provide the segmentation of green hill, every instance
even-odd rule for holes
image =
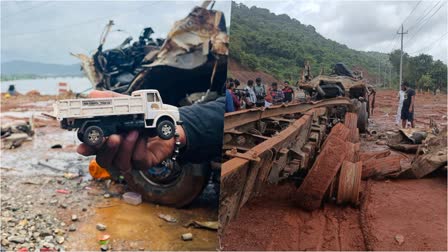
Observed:
[[[342,62],[351,68],[363,69],[365,75],[370,76],[370,81],[375,82],[378,69],[379,58],[383,67],[388,61],[388,54],[373,52],[364,52],[351,49],[344,45],[326,38],[319,34],[313,26],[303,24],[285,14],[277,15],[266,9],[255,7],[250,7],[232,2],[230,37],[230,57],[239,63],[252,69],[269,73],[280,79],[296,80],[305,61],[309,60],[314,75],[318,74],[322,66],[327,74],[336,62]]]

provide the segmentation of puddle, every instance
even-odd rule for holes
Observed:
[[[137,250],[141,249],[152,250],[216,250],[218,242],[217,236],[217,232],[203,229],[187,228],[183,226],[193,220],[204,221],[213,221],[217,220],[217,211],[203,208],[183,209],[176,209],[164,207],[146,203],[137,206],[129,205],[119,199],[111,199],[106,202],[96,206],[96,211],[89,216],[79,221],[77,231],[70,234],[69,240],[65,243],[67,250],[100,250],[99,237],[104,234],[110,235],[109,244],[113,250]],[[177,219],[177,223],[169,223],[157,217],[159,213],[170,215]],[[185,233],[193,233],[193,241],[181,241],[181,235]],[[97,223],[101,223],[107,226],[106,231],[99,231],[95,228]]]

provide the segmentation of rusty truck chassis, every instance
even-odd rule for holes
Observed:
[[[305,176],[312,165],[329,130],[336,124],[342,121],[346,112],[353,111],[354,107],[349,98],[339,97],[308,103],[286,104],[274,106],[267,108],[259,108],[233,112],[225,114],[223,150],[223,163],[221,169],[221,178],[220,215],[221,233],[225,227],[238,213],[239,209],[245,205],[250,199],[258,195],[266,182],[276,184],[283,180]],[[332,184],[328,198],[334,197],[338,190],[336,179]],[[350,190],[346,192],[348,187],[340,190],[348,194],[354,194]],[[357,198],[351,201],[356,204]],[[343,181],[351,179],[341,178]]]

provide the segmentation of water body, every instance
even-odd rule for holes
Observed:
[[[17,92],[24,94],[32,90],[38,90],[41,94],[50,95],[54,95],[58,94],[58,83],[63,82],[67,83],[70,89],[74,92],[78,93],[92,87],[92,85],[88,79],[84,77],[50,77],[52,78],[34,79],[27,79],[8,81],[0,81],[1,92],[7,92],[9,85],[15,85]]]

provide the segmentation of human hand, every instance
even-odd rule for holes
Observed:
[[[108,169],[116,168],[123,172],[133,169],[146,169],[161,163],[164,160],[172,155],[175,147],[175,139],[164,140],[157,137],[149,137],[137,131],[132,131],[122,135],[114,134],[108,137],[101,145],[94,147],[89,146],[83,143],[78,146],[77,151],[80,154],[85,156],[96,155],[96,162],[101,166]],[[108,91],[94,91],[90,93],[89,97],[94,98],[117,97],[124,95]],[[181,126],[177,126],[176,131],[179,135],[179,140],[182,144],[186,144],[185,132]]]

